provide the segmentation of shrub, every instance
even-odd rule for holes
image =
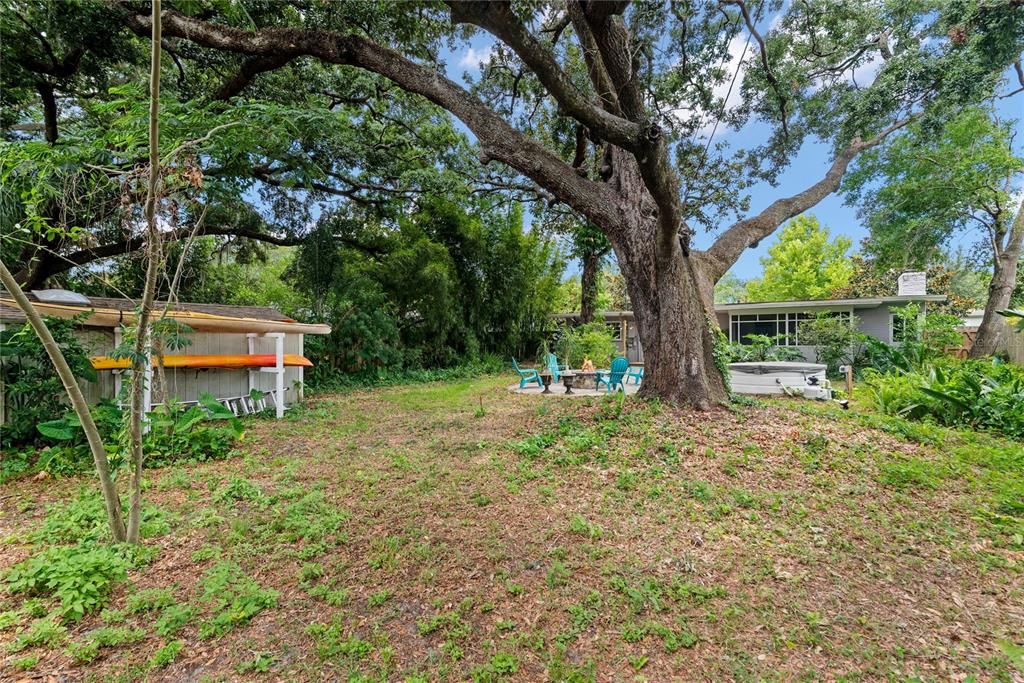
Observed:
[[[42,344],[29,323],[0,333],[0,382],[4,387],[7,415],[0,443],[6,449],[13,445],[38,442],[41,436],[35,427],[39,424],[58,419],[67,409],[65,390]],[[96,373],[89,360],[87,351],[74,332],[78,320],[46,317],[46,323],[61,348],[76,378],[95,381]]]
[[[40,527],[28,535],[29,540],[38,543],[63,543],[103,541],[109,539],[110,533],[104,504],[100,493],[94,489],[83,489],[76,498],[65,504],[54,504],[48,507],[46,517]],[[170,528],[161,511],[153,505],[144,504],[142,509],[140,533],[143,538],[158,536],[167,533]],[[123,509],[127,509],[126,501],[122,500]]]
[[[947,426],[989,429],[1018,439],[1024,436],[1024,369],[1000,361],[960,360],[946,358],[932,363],[919,371],[894,370],[885,374],[869,370],[866,375],[866,385],[877,409],[882,412],[919,420],[928,419]]]
[[[54,596],[60,600],[59,614],[64,618],[78,620],[87,613],[103,606],[113,586],[126,579],[129,562],[114,549],[106,546],[87,547],[80,545],[52,547],[11,568],[4,578],[12,594],[21,592],[31,595]]]
[[[580,368],[585,358],[592,360],[596,367],[608,367],[612,359],[618,352],[614,343],[614,337],[609,327],[602,322],[594,322],[574,327],[563,326],[557,331],[554,346],[554,352],[562,363],[574,368]]]
[[[810,343],[815,349],[817,362],[825,364],[829,375],[836,376],[840,365],[855,363],[854,359],[862,353],[865,335],[858,331],[856,317],[849,318],[827,313],[819,313],[815,318],[800,323],[799,335],[801,343]]]
[[[745,344],[735,343],[729,345],[730,362],[758,362],[781,361],[801,361],[805,359],[802,354],[797,348],[779,345],[777,341],[781,335],[771,336],[755,334],[749,334],[744,337],[750,342]]]

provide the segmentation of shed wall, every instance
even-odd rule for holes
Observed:
[[[247,396],[249,392],[249,371],[245,369],[167,369],[166,374],[169,395],[181,401],[196,401],[201,393],[209,393],[218,398]],[[247,336],[243,334],[193,332],[187,336],[193,342],[182,350],[172,352],[176,355],[248,354]],[[110,355],[115,347],[113,330],[108,328],[82,328],[74,332],[90,355]],[[97,382],[82,381],[81,386],[86,399],[94,405],[102,398],[115,398],[115,372],[99,370]],[[285,404],[291,404],[297,399],[304,369],[289,366],[285,371]],[[284,353],[301,355],[303,351],[303,334],[285,334]],[[264,391],[274,390],[275,380],[273,373],[253,372],[254,388]],[[275,343],[273,338],[256,337],[254,349],[255,354],[275,354]],[[0,386],[0,425],[6,415],[2,384]],[[128,372],[123,375],[127,382]]]

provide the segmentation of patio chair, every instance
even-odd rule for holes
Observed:
[[[603,383],[606,387],[606,391],[610,393],[614,389],[620,389],[624,391],[623,379],[629,367],[629,362],[627,358],[620,356],[613,360],[609,371],[599,371],[597,374],[597,385],[598,389]]]
[[[529,383],[534,382],[540,387],[544,387],[537,370],[532,368],[520,368],[515,358],[512,358],[513,367],[520,377],[520,383],[519,388],[522,389]]]
[[[630,379],[633,379],[635,384],[640,384],[644,376],[644,366],[630,366],[626,375],[624,382],[628,384]]]
[[[554,384],[561,381],[561,372],[567,368],[567,366],[560,366],[556,356],[554,353],[547,353],[547,360],[548,370],[552,376]]]

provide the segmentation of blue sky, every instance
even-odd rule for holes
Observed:
[[[777,187],[762,182],[750,189],[751,213],[755,213],[782,196],[787,196],[804,189],[824,174],[831,161],[830,145],[818,142],[807,142],[794,161],[780,177]],[[830,230],[833,236],[844,235],[851,239],[855,250],[867,235],[867,230],[857,216],[855,207],[845,205],[841,196],[833,193],[810,211]],[[494,41],[488,34],[477,33],[467,43],[445,55],[448,77],[461,83],[466,76],[475,79],[479,74],[478,62],[485,60]],[[778,232],[756,248],[746,250],[730,271],[744,280],[760,276],[761,270],[760,259],[777,239]],[[1003,117],[1017,120],[1018,134],[1015,141],[1019,153],[1024,152],[1024,94],[1013,98],[998,100],[997,109]],[[766,126],[754,123],[739,131],[720,129],[714,138],[742,147],[754,144],[765,135]],[[740,36],[729,46],[734,58],[733,65],[737,65],[744,46],[745,36]],[[697,247],[704,249],[714,241],[715,233],[702,233],[697,236]],[[570,264],[567,275],[578,272],[578,264]],[[965,238],[961,246],[968,247],[973,240]],[[473,137],[461,123],[457,122],[459,127]],[[731,105],[736,96],[735,92],[729,101]],[[1006,75],[1013,78],[1011,69]]]

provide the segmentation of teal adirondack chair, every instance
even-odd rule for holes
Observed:
[[[561,372],[562,368],[559,366],[557,358],[554,353],[547,353],[547,359],[548,369],[553,378],[553,382],[557,383],[561,381]]]
[[[629,383],[629,379],[633,379],[635,384],[640,384],[644,376],[644,366],[630,366],[625,379],[625,383]]]
[[[539,387],[543,387],[543,384],[536,369],[530,368],[520,368],[515,358],[512,358],[512,363],[515,370],[520,375],[520,384],[519,388],[522,389],[529,383],[536,382]]]
[[[606,391],[610,393],[614,389],[621,389],[625,392],[623,381],[625,375],[629,367],[629,362],[627,358],[620,356],[613,360],[611,366],[610,371],[603,372],[599,372],[597,376],[597,383],[598,389],[603,383],[606,387]]]

